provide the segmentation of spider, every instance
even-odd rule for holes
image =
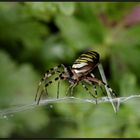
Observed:
[[[47,87],[55,81],[58,81],[57,94],[57,98],[59,98],[59,86],[60,80],[67,80],[70,84],[66,92],[66,94],[67,96],[70,90],[70,96],[71,94],[72,96],[74,87],[75,87],[80,83],[81,83],[83,87],[92,97],[97,99],[97,94],[96,85],[94,84],[98,84],[101,88],[102,90],[102,86],[106,86],[112,95],[116,97],[116,95],[112,88],[101,80],[97,79],[93,73],[91,73],[99,63],[100,56],[99,55],[97,52],[91,50],[85,53],[81,54],[79,58],[75,60],[75,61],[72,66],[66,66],[63,64],[61,64],[55,67],[48,70],[44,75],[44,76],[41,80],[38,85],[37,92],[35,98],[35,102],[36,100],[38,105],[39,103],[42,95],[45,91],[46,92],[48,96]],[[91,93],[85,84],[84,85],[85,81],[88,84],[93,85],[95,93],[96,94]],[[46,81],[48,78],[57,73],[60,75],[53,80],[48,82],[46,82]],[[43,91],[42,89],[37,101],[37,97],[39,93],[39,90],[43,83],[44,83],[43,87]],[[59,68],[63,68],[63,70],[64,71],[60,72]],[[105,94],[104,91],[103,93]]]

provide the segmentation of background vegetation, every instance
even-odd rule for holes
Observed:
[[[140,89],[139,85],[140,79],[140,23],[140,7],[139,3],[99,2],[86,3],[70,2],[65,3],[61,2],[22,2],[4,3],[4,2],[0,4],[0,110],[22,104],[29,104],[33,102],[38,83],[44,72],[50,68],[62,63],[69,65],[71,65],[81,52],[88,49],[92,49],[98,51],[101,57],[101,62],[103,65],[107,79],[112,88],[117,92],[118,96],[128,96],[133,94],[140,93]],[[121,104],[120,109],[117,115],[113,112],[111,104],[100,104],[96,105],[85,103],[59,103],[52,104],[15,114],[11,117],[4,118],[0,118],[0,137],[7,137],[11,138],[16,137],[70,137],[127,137],[140,137],[140,112],[139,108],[140,104],[140,99],[134,99],[124,104]],[[81,98],[92,98],[79,86],[74,90],[75,92],[74,96],[77,96]],[[56,97],[56,82],[49,87],[49,96]],[[68,82],[61,82],[61,97],[65,95],[65,90],[68,85]],[[96,72],[98,77],[98,71],[94,71]],[[98,94],[102,94],[100,90]]]

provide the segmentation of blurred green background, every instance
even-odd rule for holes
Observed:
[[[111,87],[117,92],[118,96],[127,96],[140,93],[140,89],[139,85],[140,79],[140,10],[140,3],[129,2],[125,3],[113,2],[92,2],[88,3],[84,2],[27,2],[1,2],[0,5],[0,110],[24,104],[28,104],[33,103],[38,83],[44,72],[50,68],[58,65],[62,63],[64,64],[71,65],[81,52],[88,49],[92,49],[99,52],[107,80]],[[13,114],[12,117],[0,118],[0,137],[15,138],[21,138],[30,137],[39,138],[50,137],[54,138],[59,137],[61,138],[66,137],[96,137],[104,138],[109,137],[116,138],[123,137],[128,138],[133,137],[140,138],[140,99],[136,99],[130,100],[125,103],[121,104],[119,112],[115,114],[110,103],[106,103],[96,105],[88,103],[56,103]],[[92,98],[79,86],[74,91],[74,96],[81,98]],[[49,96],[56,97],[57,82],[49,86]],[[65,91],[69,83],[61,81],[60,94],[61,97],[65,96]],[[100,90],[98,94],[102,94]]]

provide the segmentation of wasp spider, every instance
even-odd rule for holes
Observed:
[[[116,97],[116,95],[114,91],[110,88],[110,86],[103,82],[103,81],[96,78],[93,73],[91,73],[94,69],[99,63],[99,57],[100,57],[98,53],[94,51],[88,51],[88,52],[81,54],[81,56],[74,62],[72,66],[70,66],[66,67],[65,65],[61,64],[53,68],[52,68],[45,73],[44,76],[39,83],[37,91],[35,98],[35,102],[37,100],[37,104],[39,104],[39,102],[43,93],[46,92],[48,95],[47,91],[47,87],[55,81],[58,81],[57,96],[58,99],[59,95],[59,84],[60,80],[67,80],[70,84],[70,85],[67,90],[66,94],[70,93],[71,96],[73,93],[73,88],[80,83],[81,83],[83,87],[92,97],[97,98],[97,92],[95,84],[98,84],[100,87],[105,86],[107,87],[112,95]],[[84,83],[86,82],[88,84],[93,85],[95,93],[96,94],[91,93]],[[60,75],[57,77],[52,81],[47,82],[46,80],[51,76],[55,74],[56,73],[58,73]],[[39,90],[43,83],[43,91],[42,89],[38,98],[38,100],[37,97],[39,93]],[[63,68],[63,70],[62,72],[58,69]]]

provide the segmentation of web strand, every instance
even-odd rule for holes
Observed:
[[[131,95],[127,97],[120,97],[111,99],[111,98],[106,97],[98,98],[97,100],[93,98],[91,99],[85,99],[73,97],[69,97],[57,98],[59,99],[55,98],[52,98],[44,100],[40,100],[40,104],[38,105],[37,106],[36,102],[30,103],[32,104],[22,105],[17,105],[14,107],[9,108],[1,110],[0,111],[0,117],[3,117],[4,115],[8,115],[24,111],[33,109],[37,107],[44,106],[45,106],[51,103],[91,103],[96,105],[96,102],[98,102],[98,104],[105,103],[116,102],[116,101],[120,103],[118,104],[123,103],[131,99],[135,98],[139,98],[140,96],[140,94],[135,94],[137,95]]]

